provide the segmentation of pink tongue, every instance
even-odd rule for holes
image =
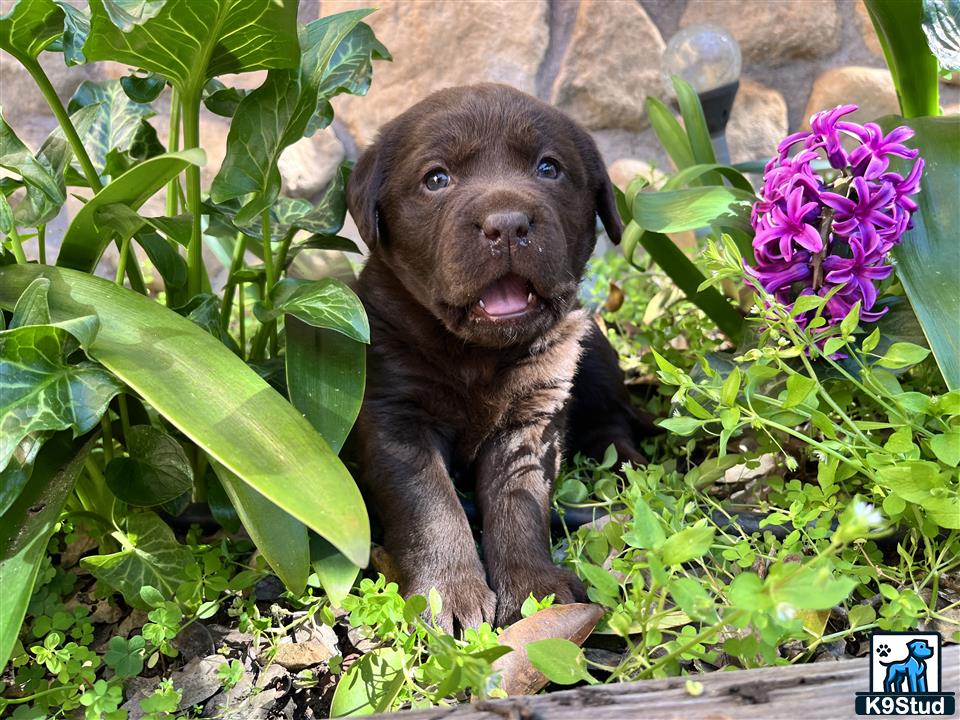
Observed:
[[[486,313],[492,316],[501,316],[521,312],[527,307],[528,289],[527,281],[515,275],[511,274],[502,278],[488,286],[483,292],[481,297]]]

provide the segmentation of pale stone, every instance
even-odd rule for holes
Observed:
[[[857,21],[864,43],[869,51],[882,58],[883,54],[881,45],[863,0],[856,0],[856,11]]]
[[[298,671],[324,662],[335,654],[326,645],[318,641],[309,641],[301,643],[284,643],[279,645],[273,659],[275,663],[291,671]]]
[[[331,128],[327,128],[309,137],[303,138],[284,150],[278,162],[282,180],[282,191],[284,195],[302,198],[311,198],[323,190],[334,176],[346,152]]]
[[[744,59],[772,66],[780,65],[793,59],[828,57],[839,48],[841,37],[841,18],[835,0],[805,0],[801,2],[771,1],[757,1],[746,3],[741,0],[689,0],[680,22],[681,27],[704,23],[722,26],[738,41]]]
[[[826,70],[816,78],[803,117],[802,128],[809,128],[809,119],[817,111],[834,108],[839,105],[852,103],[858,105],[860,109],[856,112],[846,116],[844,119],[862,123],[887,115],[899,113],[899,105],[890,72],[884,69],[854,66]]]
[[[661,56],[665,45],[659,31],[641,6],[632,0],[583,0],[579,7],[568,48],[553,87],[552,102],[588,128],[616,128],[641,129],[646,123],[644,103],[649,95],[662,95]]]
[[[787,104],[783,96],[778,91],[746,78],[741,78],[739,90],[726,129],[726,138],[731,162],[735,163],[768,158],[775,154],[778,143],[788,134]]]
[[[614,185],[624,192],[628,185],[635,177],[640,176],[646,180],[651,187],[658,187],[665,181],[667,176],[662,172],[643,160],[628,158],[622,158],[611,164],[608,168],[608,173]]]
[[[470,0],[459,2],[412,2],[401,0],[385,0],[375,4],[380,8],[365,20],[395,58],[392,63],[378,61],[374,63],[374,79],[367,97],[357,97],[344,94],[333,99],[336,116],[347,126],[360,148],[370,143],[380,126],[434,91],[447,87],[489,81],[507,83],[525,92],[534,93],[537,70],[544,57],[549,37],[547,0],[495,3]],[[325,0],[320,10],[324,16],[350,9],[370,7],[368,0]]]

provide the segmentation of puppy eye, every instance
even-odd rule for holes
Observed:
[[[544,158],[537,164],[536,173],[538,177],[550,179],[555,179],[559,176],[560,170],[557,162],[550,158]]]
[[[424,177],[423,181],[428,190],[435,191],[445,188],[449,185],[450,178],[446,171],[441,168],[435,168],[427,173]]]

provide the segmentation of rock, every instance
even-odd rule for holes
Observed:
[[[253,684],[247,674],[232,688],[216,695],[207,704],[205,712],[223,720],[252,720],[286,718],[292,718],[295,704],[291,702],[283,703],[281,708],[278,703],[291,687],[288,672],[278,665],[274,664],[266,668]]]
[[[899,113],[899,105],[889,70],[856,66],[849,66],[825,71],[816,78],[804,112],[803,128],[809,128],[809,118],[817,111],[829,109],[841,104],[856,103],[861,109],[843,119],[862,123],[886,115]]]
[[[604,613],[603,608],[597,604],[575,603],[549,607],[517,622],[504,630],[499,643],[515,649],[493,662],[493,668],[501,673],[503,690],[509,695],[532,694],[544,687],[548,682],[546,677],[529,662],[524,648],[531,642],[551,638],[565,638],[579,645],[586,640]]]
[[[364,633],[369,632],[366,628],[362,627],[350,627],[348,630],[348,640],[360,654],[369,652],[379,646],[379,641],[375,638],[368,636]]]
[[[276,653],[272,659],[275,663],[287,669],[295,672],[324,662],[335,654],[324,643],[315,640],[299,643],[286,643],[278,645]],[[265,661],[266,657],[260,660]]]
[[[195,705],[202,703],[216,694],[222,688],[216,673],[220,666],[226,663],[227,659],[219,655],[212,655],[201,658],[194,658],[181,669],[170,674],[170,678],[176,688],[182,690],[182,696],[177,710],[184,711]],[[139,701],[151,694],[159,678],[134,678],[127,686],[127,700],[121,707],[128,712],[128,720],[139,720],[144,714],[139,705]]]
[[[640,129],[646,125],[644,103],[647,96],[663,94],[660,66],[664,43],[659,31],[638,2],[610,2],[606,0],[583,0],[579,6],[570,41],[553,88],[551,102],[590,129],[613,128]]]
[[[301,626],[294,631],[294,642],[302,643],[307,642],[316,642],[321,644],[326,647],[331,656],[340,654],[338,637],[334,629],[327,625],[321,624],[317,625],[311,624]]]
[[[332,100],[336,114],[349,129],[360,148],[370,143],[381,125],[432,92],[445,87],[488,81],[508,83],[526,92],[534,92],[537,71],[543,59],[549,39],[547,0],[493,3],[474,0],[441,3],[385,0],[376,4],[380,9],[365,20],[396,59],[391,63],[375,61],[373,83],[367,98],[340,95]],[[323,15],[369,6],[368,0],[324,0],[321,10]]]
[[[883,54],[881,45],[863,0],[856,0],[856,8],[857,24],[860,30],[864,43],[869,51],[882,58]]]
[[[781,93],[751,80],[743,76],[726,130],[726,138],[731,162],[736,163],[759,159],[767,159],[775,154],[778,143],[788,134],[788,125],[787,104]]]
[[[303,138],[286,149],[280,157],[278,164],[282,180],[282,191],[285,195],[302,198],[311,198],[322,191],[334,176],[345,155],[344,147],[336,137],[332,129],[327,128],[309,137]]]
[[[216,653],[217,643],[211,631],[202,623],[196,621],[186,626],[172,641],[172,645],[180,651],[182,657],[188,661],[196,657],[203,657]]]
[[[801,2],[753,2],[746,8],[741,0],[689,0],[680,22],[681,27],[702,23],[714,24],[724,27],[738,41],[744,59],[772,66],[780,65],[792,59],[827,57],[839,48],[841,37],[841,19],[835,0],[805,0]]]

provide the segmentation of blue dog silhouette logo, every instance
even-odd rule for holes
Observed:
[[[887,662],[881,659],[879,663],[886,668],[883,684],[884,692],[891,693],[928,693],[927,680],[927,662],[934,654],[934,649],[926,639],[918,638],[906,643],[907,653],[903,659]],[[881,658],[890,653],[889,647],[885,644],[879,644],[876,652]]]
[[[890,715],[903,716],[916,715],[951,716],[955,711],[954,693],[941,691],[941,636],[935,632],[876,632],[871,637],[870,668],[870,692],[857,692],[855,711],[860,715]]]

